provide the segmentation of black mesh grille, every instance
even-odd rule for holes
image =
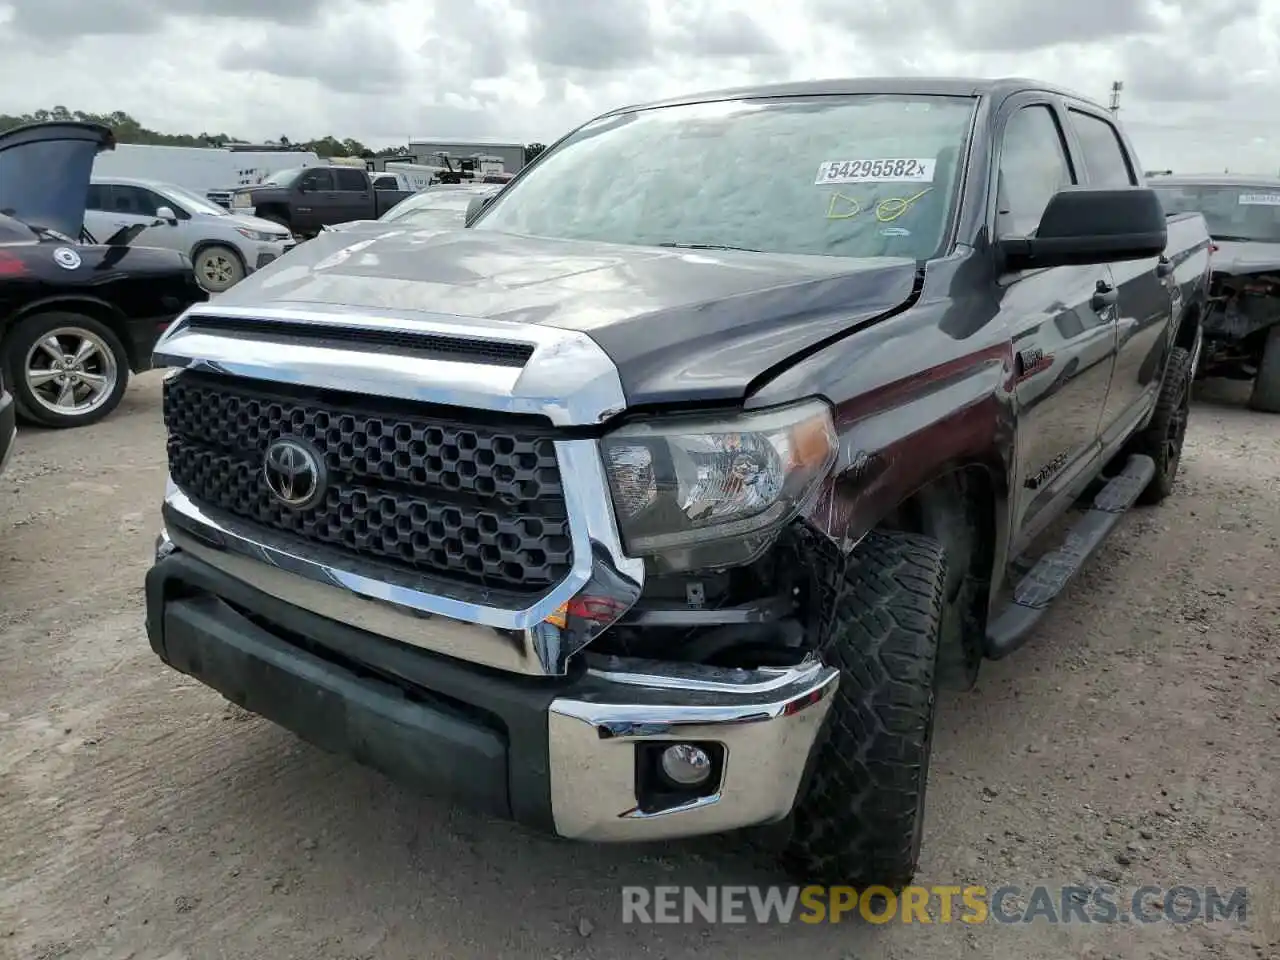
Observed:
[[[542,591],[568,574],[572,557],[563,490],[552,441],[534,430],[460,424],[393,409],[390,401],[324,395],[288,397],[253,382],[186,373],[165,384],[164,407],[170,472],[175,483],[196,501],[303,539],[417,571],[507,590]],[[317,506],[296,511],[278,502],[266,486],[262,464],[268,446],[283,435],[307,443],[324,462],[328,475],[327,493]]]

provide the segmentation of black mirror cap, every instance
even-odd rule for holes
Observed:
[[[1131,261],[1159,257],[1168,245],[1168,230],[1165,212],[1154,190],[1136,187],[1110,189],[1067,187],[1055,194],[1047,205],[1035,235],[1027,238],[1008,238],[1000,242],[1001,250],[1010,269],[1029,269],[1045,267]]]

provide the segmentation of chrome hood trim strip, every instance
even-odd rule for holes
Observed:
[[[375,315],[349,312],[340,306],[310,304],[265,308],[221,306],[214,302],[192,306],[167,329],[155,347],[153,358],[156,366],[187,368],[268,381],[496,412],[547,417],[555,426],[583,426],[601,423],[626,409],[626,401],[616,366],[587,334],[547,327],[406,311]],[[346,331],[365,329],[530,345],[534,352],[522,368],[398,354],[393,350],[372,352],[346,349],[339,343],[288,343],[193,328],[188,321],[193,317],[259,319],[317,327],[331,326]]]

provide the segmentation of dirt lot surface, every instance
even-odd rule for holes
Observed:
[[[159,664],[144,637],[142,580],[149,561],[164,476],[157,375],[139,378],[115,416],[83,432],[23,432],[17,456],[0,482],[0,955],[18,958],[477,958],[742,958],[1053,958],[1276,958],[1280,924],[1262,922],[1278,903],[1280,740],[1280,419],[1244,411],[1239,389],[1201,390],[1178,488],[1166,506],[1134,512],[1071,589],[1031,644],[1009,660],[987,665],[975,692],[947,696],[941,707],[920,882],[926,884],[1115,884],[1125,895],[1144,883],[1250,887],[1249,924],[900,924],[648,926],[622,924],[620,885],[769,883],[777,879],[726,839],[651,848],[597,848],[550,841],[410,793],[369,772],[310,748]]]

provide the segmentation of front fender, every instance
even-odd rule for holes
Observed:
[[[989,474],[996,497],[998,514],[1005,513],[1012,480],[1015,413],[1012,400],[1012,350],[1006,343],[944,363],[907,380],[892,383],[836,407],[836,427],[840,445],[836,464],[807,513],[807,522],[847,550],[905,500],[935,481],[965,467],[979,466]],[[997,550],[997,570],[1003,561],[1003,548]]]

